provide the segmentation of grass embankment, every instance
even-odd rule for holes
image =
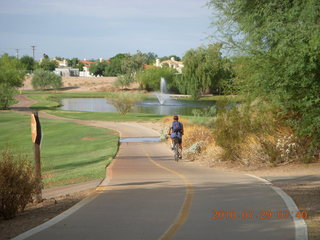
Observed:
[[[116,153],[118,148],[118,137],[116,133],[107,129],[85,126],[68,122],[45,119],[40,119],[44,135],[41,150],[41,158],[43,182],[45,188],[76,183],[103,178],[105,175],[105,166],[109,164]],[[8,146],[16,153],[28,154],[29,159],[33,161],[33,145],[31,141],[30,131],[30,117],[9,111],[2,111],[0,114],[0,127],[1,131],[0,140],[0,148],[3,149]]]
[[[117,122],[124,121],[135,121],[139,122],[146,121],[159,121],[165,116],[159,115],[148,114],[132,113],[128,113],[124,116],[117,113],[96,112],[92,112],[70,111],[61,111],[58,110],[54,111],[46,111],[50,114],[57,116],[68,118],[84,120],[88,120],[107,121],[113,121]]]

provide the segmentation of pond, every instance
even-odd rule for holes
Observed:
[[[143,113],[163,115],[187,115],[192,116],[192,109],[203,109],[212,107],[216,103],[213,101],[201,101],[181,100],[177,100],[173,99],[169,101],[166,101],[164,105],[160,104],[157,99],[149,99],[144,101],[133,106],[130,112],[135,113]],[[63,110],[85,111],[100,112],[118,112],[113,105],[108,103],[105,98],[66,98],[61,100],[63,105],[60,109]]]

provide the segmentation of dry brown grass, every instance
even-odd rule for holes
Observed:
[[[267,111],[265,117],[262,113],[258,114],[254,111],[249,111],[245,112],[241,109],[233,112],[222,113],[223,115],[218,116],[220,122],[214,124],[215,128],[211,128],[197,125],[183,118],[179,120],[184,124],[184,135],[183,140],[184,156],[190,160],[199,162],[203,165],[212,166],[225,162],[233,162],[234,165],[244,166],[253,169],[268,166],[285,165],[294,162],[299,162],[306,154],[305,149],[307,149],[304,144],[298,138],[294,136],[292,129],[278,121]],[[172,117],[168,117],[163,120],[165,128],[162,132],[166,133],[172,121]]]
[[[184,156],[193,161],[204,161],[204,158],[207,162],[207,165],[211,165],[209,163],[210,159],[217,159],[217,153],[221,152],[221,148],[215,144],[215,141],[212,132],[208,127],[202,126],[197,125],[182,117],[179,121],[183,122],[184,128],[184,135],[183,140]],[[167,133],[172,121],[172,117],[167,117],[163,119],[164,132]],[[196,143],[200,143],[200,150],[196,153],[191,153],[187,150]]]
[[[116,77],[69,77],[63,76],[65,77],[62,77],[63,86],[71,88],[72,87],[76,87],[73,89],[66,89],[66,91],[78,92],[91,91],[104,91],[106,92],[115,91],[115,88],[112,86],[114,81],[116,80]],[[32,78],[31,76],[27,76],[24,81],[24,86],[20,89],[23,90],[31,90],[33,89],[31,83]]]

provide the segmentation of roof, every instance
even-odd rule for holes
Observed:
[[[143,68],[145,69],[156,68],[156,66],[152,65],[144,64]]]
[[[86,66],[90,66],[93,62],[94,64],[94,61],[82,60],[78,61],[82,63]],[[108,59],[104,60],[101,60],[109,64],[110,62],[110,60]]]
[[[79,62],[83,63],[85,65],[89,65],[95,62],[84,60],[80,60]]]
[[[169,59],[170,60],[165,60],[161,62],[160,63],[160,64],[165,63],[178,64],[183,64],[183,62],[182,61],[178,61]]]

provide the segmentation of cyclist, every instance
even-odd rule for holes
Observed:
[[[184,135],[184,131],[183,124],[177,120],[179,120],[179,118],[176,114],[174,117],[173,115],[173,120],[174,120],[169,128],[168,135],[170,135],[172,142],[172,148],[173,150],[174,138],[178,138],[179,149],[180,149],[179,157],[181,160],[182,156],[181,154],[182,152],[182,136]]]

